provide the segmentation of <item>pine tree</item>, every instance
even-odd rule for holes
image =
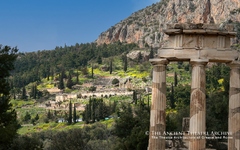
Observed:
[[[68,123],[71,124],[72,124],[72,103],[70,99],[69,106],[69,112]]]
[[[12,105],[10,103],[10,92],[9,94],[10,88],[8,82],[7,83],[6,78],[10,76],[10,71],[14,69],[14,61],[16,60],[17,56],[17,48],[11,48],[8,46],[4,46],[3,48],[0,44],[0,149],[8,149],[7,147],[10,145],[13,139],[17,133],[18,124],[17,121],[17,116],[15,110],[12,109]]]

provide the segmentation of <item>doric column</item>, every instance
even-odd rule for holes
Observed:
[[[166,122],[165,118],[166,114],[165,115],[166,105],[166,66],[169,62],[165,59],[150,59],[151,64],[152,62],[153,68],[153,72],[152,91],[152,101],[151,105],[150,122],[149,141],[148,150],[164,150],[165,148],[165,140],[162,135],[165,130],[166,126]]]
[[[206,86],[206,80],[205,67],[208,61],[209,60],[196,59],[195,60],[191,60],[192,70],[191,92],[190,111],[190,126],[189,130],[191,137],[191,139],[189,139],[189,150],[205,150],[205,139],[202,137],[206,131],[206,96],[205,92]]]
[[[233,62],[229,64],[229,65],[231,69],[230,76],[230,82],[229,101],[229,112],[228,129],[230,134],[232,134],[233,135],[229,135],[228,144],[228,150],[240,150],[240,62]]]

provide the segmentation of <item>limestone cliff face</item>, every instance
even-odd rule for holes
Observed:
[[[136,12],[126,19],[118,23],[106,31],[100,34],[100,35],[96,41],[99,45],[104,43],[108,44],[119,40],[122,42],[133,43],[131,42],[137,43],[141,48],[147,45],[155,47],[159,47],[161,42],[166,38],[165,34],[161,31],[166,27],[166,24],[173,23],[184,23],[188,22],[193,23],[219,23],[231,20],[232,22],[240,21],[240,15],[238,8],[240,8],[240,0],[161,0],[161,1]],[[238,11],[233,11],[237,9]]]

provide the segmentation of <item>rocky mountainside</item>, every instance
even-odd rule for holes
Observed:
[[[165,34],[161,31],[166,27],[166,24],[173,23],[187,23],[185,22],[194,23],[220,23],[228,21],[228,22],[233,21],[240,21],[240,0],[161,0],[161,1],[136,12],[126,19],[118,23],[110,28],[106,31],[100,34],[96,42],[100,45],[104,43],[108,44],[120,40],[121,42],[132,43],[137,43],[141,47],[150,46],[155,47],[159,47],[161,42],[166,38]]]

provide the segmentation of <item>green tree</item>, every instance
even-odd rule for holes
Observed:
[[[174,91],[174,87],[172,82],[171,84],[171,91],[170,100],[170,104],[171,108],[175,108],[175,104]]]
[[[10,71],[14,69],[14,61],[15,61],[17,57],[17,53],[18,49],[16,48],[12,48],[8,46],[6,46],[2,47],[0,44],[0,109],[0,150],[2,150],[7,149],[10,144],[15,136],[17,131],[18,125],[16,117],[17,117],[16,114],[15,110],[12,109],[12,105],[10,103],[10,92],[9,94],[10,88],[8,83],[6,80],[7,77],[10,76]]]
[[[50,110],[48,110],[47,117],[49,119],[53,118],[52,117]]]
[[[30,97],[33,97],[31,98],[36,99],[37,97],[37,93],[38,93],[37,89],[37,85],[34,83],[31,88]]]
[[[137,63],[141,62],[143,58],[143,56],[141,52],[139,52],[137,56]]]
[[[83,121],[84,121],[88,124],[90,122],[91,116],[91,109],[90,104],[87,104],[83,113]],[[91,98],[89,101],[90,103]]]
[[[34,119],[37,120],[35,121],[39,120],[39,115],[37,113]]]
[[[26,122],[26,123],[31,120],[31,116],[28,111],[27,111],[24,117],[24,122]]]
[[[64,72],[63,70],[60,76],[59,83],[59,84],[58,88],[62,90],[64,89],[64,81],[63,80],[64,76]]]
[[[92,106],[91,104],[92,110],[91,118],[93,123],[95,122],[96,118],[96,98],[93,98],[92,100],[92,104],[91,102]]]
[[[123,69],[125,73],[127,71],[128,63],[127,57],[126,54],[123,56],[124,66],[124,68]]]
[[[77,69],[76,80],[76,84],[79,84],[79,73]]]
[[[81,70],[82,74],[86,76],[87,75],[89,74],[88,69],[87,67],[83,67]]]
[[[69,106],[69,112],[68,123],[71,124],[72,124],[72,103],[70,99]]]
[[[136,90],[133,90],[133,101],[136,105],[137,103],[137,94]]]
[[[94,76],[94,71],[93,64],[92,62],[91,71],[91,77],[93,80]]]
[[[73,120],[75,124],[77,121],[76,106],[74,105]]]
[[[97,57],[97,62],[98,64],[102,64],[102,57],[100,56]]]
[[[69,89],[72,89],[73,83],[72,78],[70,72],[68,78],[66,85]]]
[[[112,66],[112,58],[110,61],[109,71],[111,75],[112,73],[112,69],[113,71]]]
[[[129,149],[140,150],[147,149],[148,143],[148,136],[144,133],[149,130],[149,124],[150,124],[149,120],[150,116],[149,115],[149,111],[147,106],[143,106],[143,107],[139,105],[132,109],[130,104],[125,105],[124,103],[121,107],[122,111],[120,114],[120,116],[116,121],[113,132],[116,137],[117,135],[117,138],[115,142],[114,150],[124,149],[125,150]]]
[[[152,47],[151,46],[149,57],[150,59],[154,58],[154,52]]]
[[[178,85],[178,81],[177,74],[178,73],[174,72],[174,86],[176,87]]]
[[[22,91],[21,99],[26,100],[27,99],[26,90],[25,86],[23,86]]]

